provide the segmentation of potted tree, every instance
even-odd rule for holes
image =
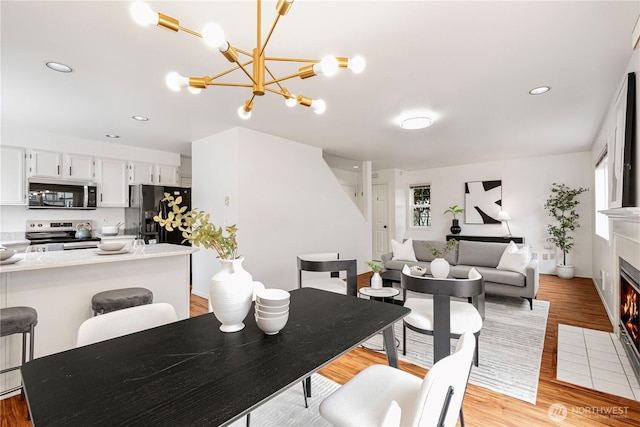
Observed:
[[[453,216],[452,225],[450,228],[450,230],[452,234],[458,234],[461,232],[461,228],[459,225],[459,221],[456,216],[458,214],[464,213],[464,209],[461,208],[456,205],[452,205],[448,209],[444,211],[444,214],[451,213]]]
[[[544,206],[549,213],[549,216],[553,217],[556,222],[548,225],[547,229],[549,236],[547,240],[553,243],[562,253],[562,260],[556,264],[556,274],[561,278],[569,279],[573,277],[574,273],[574,266],[567,264],[567,255],[573,247],[573,237],[570,233],[580,226],[579,221],[579,214],[575,211],[579,203],[578,196],[584,192],[588,191],[588,188],[571,188],[563,184],[553,183],[551,189],[551,193]]]

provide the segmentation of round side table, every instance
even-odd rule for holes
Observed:
[[[389,303],[393,303],[393,298],[400,293],[399,289],[394,288],[390,287],[384,287],[379,289],[375,289],[370,287],[363,287],[358,290],[359,295],[366,296],[372,299],[385,302],[385,299],[390,299]],[[369,350],[378,351],[385,351],[384,340],[382,347],[371,347],[370,344],[364,343],[361,344],[361,347]],[[396,347],[399,347],[399,341],[396,337]]]

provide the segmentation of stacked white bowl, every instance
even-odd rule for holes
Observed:
[[[280,289],[264,289],[256,292],[255,309],[255,317],[257,325],[266,335],[273,335],[278,333],[287,323],[289,315],[290,293]]]

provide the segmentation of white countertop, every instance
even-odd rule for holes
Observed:
[[[162,244],[146,245],[143,253],[134,253],[133,250],[125,253],[111,254],[100,254],[101,251],[97,249],[82,249],[59,251],[44,252],[40,260],[25,259],[25,254],[17,254],[13,256],[21,259],[13,264],[8,264],[0,265],[0,273],[4,273],[53,268],[81,265],[105,263],[129,261],[134,261],[144,259],[183,255],[197,252],[199,248],[186,246],[162,243]]]

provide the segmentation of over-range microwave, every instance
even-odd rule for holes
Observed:
[[[96,209],[97,205],[97,187],[92,183],[54,181],[30,181],[28,195],[28,209]]]

